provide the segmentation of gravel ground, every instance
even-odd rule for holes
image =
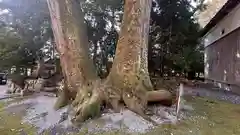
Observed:
[[[88,129],[88,131],[94,133],[104,131],[121,130],[126,128],[128,132],[134,132],[143,133],[153,128],[152,124],[145,120],[128,110],[125,110],[120,113],[107,113],[103,114],[100,118],[83,123],[82,128],[78,129],[74,128],[71,124],[67,116],[67,108],[64,108],[58,111],[53,110],[53,106],[56,99],[56,97],[51,97],[42,95],[38,95],[38,96],[22,100],[21,102],[13,103],[9,104],[6,110],[10,112],[12,111],[17,112],[23,110],[26,112],[23,118],[23,122],[27,122],[32,124],[38,128],[40,133],[47,129],[54,135],[61,133],[77,132],[82,129]],[[227,91],[222,91],[199,88],[184,87],[184,95],[190,95],[197,96],[214,98],[215,99],[228,101],[235,104],[240,104],[240,96],[239,96]],[[174,122],[176,119],[175,106],[170,107],[155,106],[157,107],[152,108],[158,115],[151,117],[154,120],[159,124],[163,123]],[[195,109],[190,106],[183,105],[183,109],[191,111]],[[181,111],[180,118],[184,118],[184,111]],[[5,87],[0,87],[0,91],[4,91],[2,90],[7,88]],[[3,92],[0,92],[0,98],[2,94],[3,96]]]
[[[209,89],[202,88],[198,88],[184,87],[185,96],[186,95],[190,95],[204,97],[209,97],[215,99],[227,101],[235,104],[240,104],[240,95],[235,94],[231,92],[217,89],[213,89],[215,90],[209,88]]]
[[[53,107],[57,97],[51,97],[38,94],[37,95],[24,99],[20,101],[10,103],[5,107],[5,111],[12,113],[19,114],[23,114],[22,119],[22,123],[28,123],[32,125],[38,129],[38,134],[40,134],[44,131],[49,131],[53,135],[58,135],[56,134],[75,132],[88,130],[88,133],[93,133],[106,132],[116,130],[123,130],[126,132],[132,133],[130,132],[144,133],[153,128],[153,124],[132,112],[128,110],[123,110],[119,113],[114,113],[110,110],[106,111],[101,117],[91,120],[82,123],[81,128],[76,128],[72,125],[68,116],[68,107],[62,109],[57,111],[54,110]],[[151,119],[155,121],[159,124],[166,123],[173,123],[176,121],[175,106],[170,107],[156,106],[152,106],[150,109],[155,112]]]

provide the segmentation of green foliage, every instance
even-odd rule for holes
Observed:
[[[123,1],[121,0],[116,1],[110,0],[104,0],[106,1],[98,0],[92,0],[88,1],[82,1],[81,6],[85,14],[85,20],[87,25],[89,42],[90,42],[90,53],[96,66],[98,70],[98,73],[101,74],[106,71],[108,59],[114,57],[118,37],[118,33],[116,28],[121,22],[123,7]]]
[[[156,70],[160,68],[160,76],[169,71],[176,70],[180,72],[189,71],[198,69],[198,73],[203,71],[202,65],[203,57],[203,53],[201,53],[199,38],[199,33],[200,29],[199,25],[194,17],[195,12],[202,8],[203,4],[202,1],[198,1],[199,5],[194,8],[191,4],[189,0],[156,0],[153,4],[153,8],[151,13],[151,17],[150,41],[149,54],[150,65],[156,65],[152,70]]]
[[[3,50],[9,50],[2,52],[2,58],[5,58],[8,63],[0,66],[10,66],[14,65],[22,67],[28,67],[34,65],[36,60],[40,57],[53,57],[54,50],[53,45],[53,36],[50,25],[50,18],[47,6],[46,1],[38,0],[19,0],[16,2],[13,0],[2,0],[0,9],[6,9],[9,11],[6,13],[1,15],[1,16],[8,27],[12,29],[18,36],[19,42],[13,42],[16,48],[11,50],[4,47],[7,45],[2,46]],[[87,25],[88,34],[90,45],[90,53],[93,58],[95,64],[98,68],[101,74],[102,69],[106,69],[107,62],[109,57],[114,57],[117,39],[118,39],[118,35],[117,31],[115,27],[121,20],[123,5],[123,1],[117,1],[107,0],[103,2],[99,0],[79,1],[82,9],[85,15],[85,21]],[[5,44],[10,45],[12,41],[5,39]],[[6,59],[6,55],[9,55],[13,53],[16,55],[12,55],[7,58]],[[2,32],[5,34],[7,32]]]
[[[36,60],[43,56],[42,54],[44,53],[41,49],[45,46],[47,41],[52,37],[52,33],[50,25],[50,21],[47,5],[45,1],[37,0],[17,0],[19,1],[11,0],[2,0],[0,9],[8,11],[1,15],[1,17],[5,23],[5,27],[1,29],[1,34],[4,35],[3,39],[0,39],[1,53],[1,60],[3,60],[1,66],[8,67],[14,66],[21,67],[30,67],[34,64]]]
[[[0,60],[1,66],[7,66],[11,65],[11,61],[12,62],[16,63],[20,58],[15,56],[17,54],[16,50],[17,50],[19,46],[17,45],[21,43],[20,37],[13,31],[11,31],[11,29],[5,26],[4,26],[0,28]]]

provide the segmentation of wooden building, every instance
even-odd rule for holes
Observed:
[[[206,81],[213,83],[219,87],[225,90],[231,91],[235,93],[240,94],[240,0],[228,0],[225,4],[217,13],[205,27],[203,31],[202,40],[205,47],[205,67],[204,71]]]

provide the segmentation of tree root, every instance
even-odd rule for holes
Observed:
[[[96,117],[100,115],[101,106],[103,102],[103,100],[99,91],[99,83],[98,83],[92,87],[90,86],[86,87],[83,89],[82,89],[80,93],[77,93],[77,95],[75,99],[72,104],[73,109],[73,113],[72,115],[74,116],[72,120],[73,124],[77,125],[79,123],[83,122],[88,119]]]
[[[124,108],[124,104],[121,98],[121,93],[119,89],[115,88],[110,85],[104,84],[105,88],[103,90],[104,94],[104,98],[106,103],[109,107],[113,109],[114,112],[118,113]]]
[[[171,100],[172,99],[172,95],[169,91],[165,90],[159,90],[155,91],[148,91],[147,94],[147,101],[150,102],[159,102],[165,100]]]
[[[145,110],[147,107],[147,103],[150,102],[160,102],[166,100],[172,100],[172,97],[170,92],[164,90],[154,91],[137,91],[139,92],[133,91],[124,91],[124,92],[114,88],[110,85],[108,85],[105,83],[98,83],[92,86],[88,86],[80,90],[82,92],[78,92],[76,97],[72,104],[73,112],[72,116],[73,114],[72,122],[76,125],[89,119],[89,118],[93,118],[99,116],[101,112],[101,107],[104,103],[111,106],[111,107],[115,112],[119,112],[125,107],[137,114],[146,120],[154,124],[154,126],[158,124],[148,116],[145,114]]]
[[[79,97],[79,96],[77,97],[72,105],[74,109],[74,113],[73,115],[75,116],[72,120],[73,123],[75,124],[79,122],[83,122],[88,119],[91,118],[95,118],[93,117],[99,116],[100,112],[101,103],[100,101],[97,92],[90,97],[82,97],[84,96]]]
[[[58,98],[54,106],[54,109],[57,110],[67,105],[69,105],[67,104],[71,101],[71,97],[70,95],[71,93],[67,88],[66,84],[64,80],[62,80],[62,81],[58,83],[57,92]]]
[[[172,92],[170,92],[166,90],[158,90],[156,91],[148,91],[147,94],[147,98],[148,104],[154,104],[156,103],[167,106],[171,106],[173,103],[173,97],[171,93]]]
[[[64,90],[62,91],[61,91],[59,96],[54,106],[54,109],[57,110],[69,104],[70,100],[68,94],[69,93],[65,90]]]
[[[146,99],[145,102],[143,98],[142,100],[136,97],[135,96],[131,97],[127,94],[125,94],[124,96],[123,94],[123,99],[128,109],[132,111],[140,116],[144,119],[150,122],[154,125],[156,126],[158,124],[148,116],[145,113],[145,105]]]

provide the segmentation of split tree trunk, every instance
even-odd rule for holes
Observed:
[[[73,93],[71,94],[62,94],[59,99],[68,99],[73,98],[74,117],[73,122],[81,122],[88,119],[88,118],[97,116],[100,112],[100,106],[104,103],[111,106],[114,110],[119,111],[122,106],[122,101],[131,110],[139,114],[144,117],[144,110],[147,104],[147,100],[151,94],[147,94],[149,90],[153,89],[149,76],[147,58],[148,49],[147,51],[149,25],[151,6],[151,0],[125,0],[123,23],[122,24],[120,36],[117,47],[115,59],[110,73],[106,80],[107,81],[101,81],[97,75],[92,61],[88,55],[88,43],[85,24],[79,3],[75,0],[47,0],[50,12],[52,22],[52,26],[56,43],[57,49],[59,52],[61,65],[67,86],[68,93]],[[167,96],[159,96],[164,98]],[[163,92],[161,93],[166,94],[167,92]]]

